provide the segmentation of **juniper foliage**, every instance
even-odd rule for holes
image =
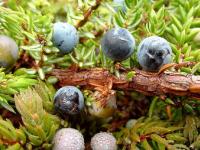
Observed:
[[[193,67],[183,67],[178,71],[184,74],[191,73],[196,75],[200,75],[200,0],[125,0],[126,12],[115,8],[115,4],[110,0],[4,0],[0,0],[0,34],[4,34],[13,38],[19,46],[20,50],[21,58],[25,55],[28,62],[17,62],[18,66],[13,69],[12,73],[6,73],[2,68],[0,71],[0,104],[2,112],[8,110],[15,113],[21,118],[17,126],[10,120],[2,114],[0,118],[0,149],[16,150],[31,149],[50,149],[52,138],[59,127],[72,126],[81,129],[83,133],[89,137],[101,129],[113,131],[120,149],[164,150],[167,149],[200,149],[200,101],[189,97],[167,97],[164,101],[157,97],[145,97],[135,92],[130,93],[127,97],[123,91],[118,91],[118,109],[110,120],[97,119],[90,116],[86,120],[83,116],[77,124],[71,117],[64,120],[60,117],[55,115],[53,104],[53,97],[55,90],[52,84],[56,83],[57,79],[55,77],[46,75],[54,68],[66,68],[75,63],[81,68],[86,68],[97,67],[106,68],[118,77],[119,73],[115,68],[114,62],[104,56],[101,50],[100,43],[101,37],[107,30],[118,26],[128,29],[135,38],[137,45],[144,38],[149,36],[156,35],[163,37],[170,42],[173,52],[173,62],[179,63],[188,61],[197,62]],[[77,27],[80,37],[79,43],[75,48],[73,53],[62,56],[58,53],[58,49],[54,47],[51,41],[52,35],[52,26],[55,21],[65,21]],[[128,59],[120,63],[123,67],[128,68],[135,67],[140,68],[136,58],[136,49],[135,53]],[[84,95],[86,100],[86,112],[94,100],[91,96],[92,91],[84,91]],[[128,127],[125,124],[130,119],[138,119]],[[84,125],[88,123],[92,124],[90,130]],[[130,72],[130,78],[134,76],[134,72]],[[142,109],[144,103],[146,108]],[[128,98],[128,106],[126,100]],[[122,120],[121,124],[118,122]]]

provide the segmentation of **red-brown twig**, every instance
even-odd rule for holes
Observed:
[[[150,96],[156,95],[159,96],[173,95],[184,96],[188,96],[200,99],[200,76],[191,75],[193,74],[184,75],[178,72],[169,72],[163,70],[158,73],[151,73],[136,69],[132,69],[135,73],[134,77],[130,80],[127,80],[127,72],[125,71],[121,73],[120,78],[118,78],[105,69],[97,68],[92,68],[88,69],[74,69],[63,70],[55,69],[52,74],[56,76],[59,80],[59,86],[72,85],[76,86],[78,85],[84,88],[94,90],[99,90],[104,94],[108,93],[112,89],[116,90],[133,91],[137,91]],[[174,66],[175,68],[180,64]]]
[[[96,0],[96,1],[95,5],[90,7],[84,14],[84,18],[77,23],[76,27],[77,29],[81,27],[87,22],[93,11],[97,9],[100,5],[102,0]]]

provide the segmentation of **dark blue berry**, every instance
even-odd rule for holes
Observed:
[[[54,24],[53,30],[52,41],[55,46],[59,49],[61,54],[65,54],[70,53],[77,44],[78,44],[79,38],[77,31],[75,27],[67,23],[59,22],[58,22]]]
[[[127,29],[121,28],[114,28],[110,30],[104,35],[104,36],[101,42],[101,46],[104,54],[108,57],[115,61],[122,61],[126,59],[131,56],[134,50],[135,46],[135,40],[131,34]]]
[[[139,63],[145,71],[157,71],[165,64],[167,64],[171,62],[172,56],[172,51],[169,43],[163,38],[156,36],[153,36],[146,38],[139,44],[137,56]]]
[[[54,104],[56,111],[57,111],[62,114],[78,114],[84,107],[84,98],[82,92],[77,88],[73,86],[67,86],[60,88],[56,93],[54,97]]]
[[[13,67],[17,60],[19,56],[19,55],[18,47],[15,41],[9,37],[4,35],[0,35],[0,67],[5,67],[3,68],[9,69]]]

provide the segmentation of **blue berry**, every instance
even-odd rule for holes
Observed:
[[[131,34],[127,29],[121,28],[114,28],[110,30],[104,35],[104,36],[101,42],[101,46],[104,54],[108,57],[115,61],[122,61],[126,59],[131,56],[134,50],[135,46],[135,40]]]
[[[19,56],[19,55],[18,47],[15,41],[9,37],[4,35],[0,35],[0,67],[5,67],[3,68],[9,69],[13,67],[17,60]]]
[[[139,63],[145,71],[157,71],[165,64],[167,64],[171,62],[172,56],[172,50],[168,42],[163,38],[156,36],[153,36],[146,38],[139,44],[137,56]]]
[[[70,53],[73,49],[78,43],[79,41],[79,37],[77,31],[75,27],[67,23],[59,22],[58,22],[54,24],[52,40],[53,44],[59,49],[61,54],[65,54]]]
[[[77,114],[82,110],[83,110],[84,106],[84,98],[82,92],[77,88],[73,86],[67,86],[60,88],[56,93],[54,97],[54,104],[56,111],[57,111],[63,115],[70,114],[70,115]]]
[[[117,10],[118,12],[121,8],[122,12],[126,13],[124,12],[126,12],[125,0],[113,0],[114,4],[118,5],[115,7],[116,12]]]

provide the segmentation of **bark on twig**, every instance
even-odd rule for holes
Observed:
[[[76,27],[77,29],[81,27],[87,22],[93,11],[97,9],[100,5],[101,4],[101,0],[96,0],[96,1],[95,5],[90,7],[84,14],[84,16],[83,20],[81,20],[77,23]]]
[[[153,95],[160,96],[174,95],[183,96],[188,96],[200,99],[200,76],[196,76],[191,74],[184,75],[179,72],[170,72],[165,70],[169,67],[166,67],[157,73],[151,73],[136,69],[132,69],[135,73],[134,77],[130,80],[127,79],[127,74],[130,70],[122,72],[119,78],[118,78],[105,69],[100,68],[80,69],[71,69],[65,70],[55,69],[52,74],[52,75],[56,76],[59,80],[59,86],[72,85],[76,86],[78,85],[84,88],[94,90],[100,90],[103,94],[107,94],[111,89],[118,90],[137,91],[146,95],[153,96]],[[178,68],[178,65],[170,65],[168,66]],[[193,65],[192,63],[189,65]],[[189,64],[184,64],[187,65]]]

